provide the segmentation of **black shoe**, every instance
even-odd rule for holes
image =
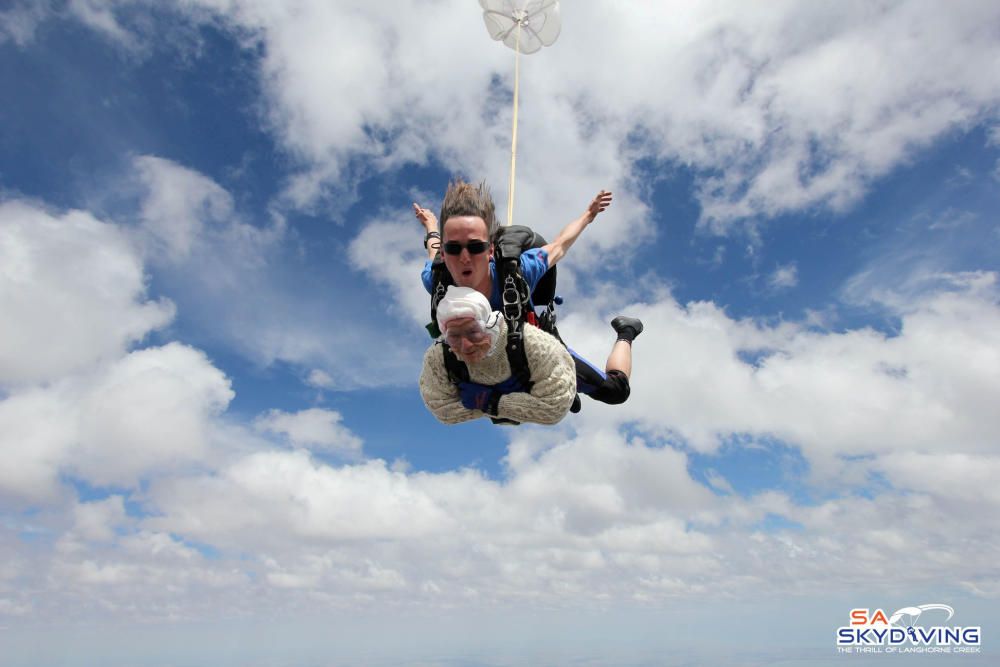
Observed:
[[[623,316],[618,316],[611,321],[611,325],[618,334],[620,339],[631,341],[643,331],[643,325],[640,319]]]

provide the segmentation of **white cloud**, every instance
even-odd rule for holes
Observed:
[[[213,615],[240,600],[263,599],[289,613],[327,613],[333,609],[385,609],[414,605],[424,613],[475,606],[609,605],[637,599],[652,606],[696,597],[738,599],[768,594],[822,594],[833,585],[847,592],[864,588],[869,594],[939,585],[943,566],[954,579],[988,591],[995,520],[971,509],[976,503],[974,492],[953,493],[955,479],[987,484],[993,460],[950,455],[933,461],[906,455],[879,461],[879,468],[901,484],[904,493],[884,492],[872,499],[851,496],[800,506],[781,493],[720,497],[690,479],[686,455],[653,439],[626,440],[612,430],[578,434],[527,429],[511,443],[509,479],[497,483],[472,471],[403,474],[376,460],[336,467],[318,462],[306,452],[260,452],[227,462],[214,473],[161,479],[152,484],[144,500],[153,517],[125,517],[120,498],[78,505],[58,553],[48,555],[37,572],[52,579],[53,591],[39,601],[44,606],[67,590],[93,615],[93,598],[102,600],[101,616],[134,610],[151,619],[170,609],[183,616]],[[797,528],[764,531],[759,524],[768,516],[783,517]],[[943,464],[943,480],[935,481],[926,464]],[[136,587],[142,582],[175,581],[173,587]],[[186,543],[213,546],[211,559]],[[976,554],[954,545],[977,540]],[[861,569],[836,567],[848,558]]]
[[[365,226],[352,241],[349,247],[349,255],[352,266],[366,273],[373,282],[387,289],[384,293],[390,297],[389,305],[396,304],[416,324],[423,325],[430,321],[430,299],[420,280],[420,272],[427,258],[426,252],[417,241],[418,236],[415,226],[386,220],[375,220]]]
[[[230,195],[211,179],[168,160],[152,156],[139,156],[134,161],[134,165],[148,193],[142,204],[141,214],[143,229],[150,234],[149,251],[153,258],[177,262],[190,258],[194,245],[204,241],[205,227],[210,224],[228,224],[233,216],[233,203]]]
[[[320,451],[329,451],[352,455],[360,454],[363,441],[341,424],[342,415],[335,411],[317,408],[313,408],[293,413],[289,413],[278,410],[273,410],[255,419],[255,426],[258,430],[284,435],[292,445]]]
[[[56,498],[60,492],[59,473],[74,439],[75,405],[49,390],[34,389],[9,396],[0,401],[0,441],[7,463],[0,468],[0,496],[26,500],[30,502],[44,502]]]
[[[1000,490],[993,482],[1000,471],[1000,456],[945,452],[929,454],[914,451],[881,458],[877,465],[897,487],[932,494],[945,503],[959,502],[971,506],[1000,505]]]
[[[19,46],[24,47],[33,39],[37,26],[45,19],[46,11],[44,7],[36,3],[28,3],[22,2],[0,12],[0,45],[9,39]]]
[[[78,503],[73,510],[73,527],[66,537],[70,539],[78,539],[95,542],[111,542],[115,540],[117,528],[127,522],[123,496],[116,495],[100,501]]]
[[[118,485],[132,488],[149,475],[163,474],[208,460],[213,421],[234,397],[228,380],[201,352],[173,342],[163,347],[141,349],[90,373],[67,377],[46,387],[35,388],[13,393],[0,402],[0,442],[11,464],[0,475],[0,491],[31,502],[51,501],[59,496],[62,489],[61,475],[70,473],[96,486]]]
[[[347,311],[344,305],[356,302],[358,290],[351,281],[338,280],[333,272],[320,279],[302,261],[300,239],[288,229],[282,216],[270,211],[267,224],[260,226],[242,221],[229,192],[203,174],[162,158],[143,156],[133,161],[140,176],[141,212],[135,234],[151,264],[173,289],[172,295],[193,321],[211,324],[203,336],[224,341],[255,362],[268,366],[278,360],[322,371],[342,389],[398,382],[411,378],[413,363],[419,364],[419,351],[413,345],[409,330],[387,331],[378,322],[383,312]],[[394,334],[394,341],[375,348],[357,345],[358,341],[382,338]],[[303,281],[322,285],[322,289],[302,290]],[[419,261],[408,269],[412,278],[419,274]],[[385,256],[380,248],[372,255],[376,260]]]
[[[5,314],[0,323],[0,387],[47,381],[116,357],[152,330],[163,327],[174,317],[173,304],[166,300],[147,301],[145,279],[140,254],[121,229],[77,210],[57,216],[34,204],[17,200],[0,203],[0,310]]]
[[[647,329],[635,344],[633,395],[624,406],[606,407],[590,402],[560,428],[512,430],[503,481],[489,480],[476,471],[414,472],[376,460],[329,466],[304,449],[278,450],[247,430],[227,424],[223,413],[234,395],[226,377],[200,352],[177,342],[124,353],[11,392],[0,403],[0,444],[10,465],[0,468],[0,492],[15,505],[66,507],[65,518],[47,520],[55,548],[32,553],[17,545],[11,559],[24,563],[41,555],[37,578],[51,582],[35,603],[20,595],[8,597],[9,613],[33,615],[83,599],[82,612],[136,613],[152,618],[210,615],[253,592],[291,607],[305,593],[309,605],[418,603],[444,607],[475,601],[562,604],[570,601],[643,599],[653,604],[690,595],[754,595],[763,590],[814,591],[830,586],[831,565],[853,555],[876,573],[902,568],[892,581],[923,585],[935,580],[945,562],[972,591],[993,591],[984,557],[962,562],[937,525],[970,539],[991,520],[969,509],[977,498],[994,502],[988,487],[995,439],[1000,317],[995,274],[945,275],[899,311],[900,332],[892,337],[867,329],[825,333],[795,322],[772,325],[733,319],[713,303],[680,304],[656,285],[644,290],[646,301],[623,306],[621,294],[602,293],[566,318],[561,329],[576,348],[601,360],[614,340],[603,313],[612,303],[642,317]],[[710,452],[732,434],[782,440],[803,453],[815,476],[851,484],[880,474],[889,486],[873,500],[845,496],[807,507],[774,490],[747,498],[716,473],[707,475],[712,489],[693,480],[685,447]],[[281,434],[294,446],[359,454],[361,442],[331,409],[270,411],[256,421],[258,431]],[[62,480],[66,475],[127,490],[100,502],[73,503]],[[212,247],[212,234],[240,223],[210,217],[192,228],[182,266]],[[114,247],[118,229],[83,216],[96,240]],[[800,526],[794,530],[763,530],[759,524],[771,515]],[[934,543],[929,563],[914,557],[914,544]],[[829,536],[854,529],[856,551]],[[142,516],[129,516],[125,501],[143,503]],[[78,256],[90,251],[82,240],[72,246]],[[856,585],[848,572],[839,581]]]
[[[798,267],[793,261],[791,264],[780,266],[772,273],[768,281],[770,287],[775,290],[779,290],[788,289],[794,287],[798,284]]]
[[[787,2],[754,5],[666,2],[648,6],[592,3],[563,7],[563,32],[557,44],[523,61],[517,217],[551,233],[576,213],[581,198],[604,186],[622,195],[616,214],[630,234],[608,228],[588,235],[585,245],[622,245],[650,233],[648,214],[633,196],[641,190],[635,157],[674,160],[697,170],[704,224],[721,233],[737,222],[821,206],[842,210],[857,201],[874,181],[943,134],[989,117],[1000,96],[1000,84],[969,69],[967,63],[993,61],[1000,47],[985,26],[995,23],[997,8],[972,1],[941,6],[918,2],[824,6]],[[360,174],[351,172],[352,159],[366,157],[369,168],[382,171],[433,157],[457,172],[487,179],[499,188],[505,181],[510,128],[509,102],[495,81],[512,82],[512,52],[488,40],[475,6],[467,3],[394,3],[391,7],[350,1],[301,3],[294,10],[259,1],[204,0],[184,6],[208,8],[266,45],[261,68],[272,129],[308,169],[292,180],[291,197],[301,205],[332,189],[349,193]]]
[[[308,375],[305,381],[307,385],[320,389],[328,389],[333,387],[335,383],[332,377],[324,371],[320,369],[313,369]]]
[[[132,353],[102,373],[76,402],[80,406],[79,457],[70,466],[84,478],[99,485],[133,485],[148,472],[162,473],[205,459],[209,446],[212,419],[224,411],[234,395],[227,378],[200,352],[176,342],[163,347],[145,349]]]
[[[855,204],[874,182],[946,133],[993,120],[1000,84],[969,69],[966,63],[994,61],[1000,49],[989,30],[1000,9],[985,3],[839,3],[834,7],[785,1],[759,5],[664,2],[649,6],[588,3],[563,8],[560,41],[523,62],[517,217],[550,235],[578,212],[581,198],[608,186],[620,195],[615,214],[622,224],[602,227],[583,237],[581,253],[636,243],[653,232],[649,213],[638,199],[646,184],[636,159],[650,157],[694,168],[704,227],[723,234],[741,220],[756,226],[764,218],[821,206],[840,211]],[[512,52],[487,38],[476,5],[453,0],[430,5],[414,0],[389,6],[345,0],[335,4],[315,0],[288,7],[262,1],[200,0],[176,4],[194,23],[222,19],[250,49],[263,45],[260,70],[267,126],[303,168],[289,177],[286,200],[307,208],[321,198],[342,213],[352,201],[356,185],[372,170],[382,172],[433,159],[473,178],[484,177],[500,189],[506,181],[511,120],[507,93],[512,82]],[[86,25],[127,46],[143,41],[117,18],[118,4],[74,0],[67,9]],[[21,9],[13,33],[21,42],[40,18],[25,19]]]
[[[228,551],[265,553],[271,584],[341,595],[362,591],[409,596],[447,604],[461,600],[470,588],[489,599],[517,599],[529,591],[546,600],[597,593],[623,597],[641,580],[673,565],[698,581],[680,587],[687,590],[701,585],[702,577],[717,569],[709,536],[685,526],[685,515],[717,506],[712,493],[687,478],[684,455],[668,448],[648,448],[641,440],[628,444],[612,433],[598,433],[539,453],[534,459],[520,459],[509,483],[499,484],[470,471],[437,474],[392,472],[379,460],[335,469],[311,460],[305,452],[257,454],[240,461],[211,478],[165,481],[152,488],[152,497],[162,515],[145,523],[150,527],[213,542]],[[629,574],[607,576],[622,569]]]
[[[177,342],[128,352],[128,347],[140,341],[151,330],[166,325],[175,313],[171,301],[148,302],[141,250],[123,227],[98,221],[86,212],[72,211],[58,217],[35,204],[10,200],[0,205],[0,308],[6,314],[0,325],[0,383],[8,389],[0,398],[0,443],[10,464],[0,472],[0,493],[18,503],[52,503],[65,494],[64,475],[76,476],[92,484],[133,487],[150,475],[166,473],[208,458],[214,419],[225,409],[233,395],[227,379],[202,353]]]
[[[111,39],[128,46],[134,46],[134,35],[119,23],[115,15],[115,4],[122,4],[122,0],[75,0],[70,0],[66,9],[73,15],[90,28],[102,33]]]
[[[924,294],[898,314],[902,325],[894,337],[867,329],[821,333],[799,324],[763,325],[750,320],[733,320],[712,303],[692,303],[682,307],[670,298],[646,305],[616,306],[643,319],[646,330],[635,343],[631,399],[621,407],[605,407],[586,400],[580,419],[624,424],[634,420],[648,428],[675,434],[699,450],[713,451],[721,440],[735,433],[778,438],[800,448],[818,474],[839,474],[839,457],[873,455],[895,451],[936,451],[953,446],[970,453],[989,450],[1000,425],[990,404],[999,391],[1000,307],[994,274],[953,275],[950,288]],[[600,362],[611,345],[603,312],[577,310],[562,321],[561,334],[584,356]]]

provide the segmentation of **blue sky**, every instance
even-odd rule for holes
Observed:
[[[988,3],[741,3],[565,3],[557,43],[523,60],[515,218],[551,237],[606,187],[616,200],[584,233],[560,266],[561,330],[572,346],[602,364],[615,337],[607,322],[619,312],[640,316],[647,328],[634,345],[633,397],[622,407],[592,403],[554,428],[439,425],[417,393],[428,305],[418,278],[424,255],[411,201],[436,209],[449,177],[487,180],[505,218],[514,53],[488,38],[476,2],[308,2],[280,5],[257,0],[14,2],[0,13],[0,450],[0,650],[20,664],[310,664],[413,661],[427,664],[619,663],[835,661],[834,633],[852,608],[949,603],[965,625],[996,626],[1000,400],[1000,129],[999,38],[1000,12]],[[710,627],[730,629],[722,643]]]

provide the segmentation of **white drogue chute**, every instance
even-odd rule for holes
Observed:
[[[531,54],[555,42],[559,35],[561,28],[558,0],[480,0],[487,29],[491,37],[520,53]]]
[[[518,115],[519,69],[519,54],[533,54],[543,47],[553,44],[560,34],[559,0],[480,0],[485,24],[492,39],[503,42],[507,46],[515,50],[515,70],[510,174],[508,190],[507,225],[512,224],[514,195]]]

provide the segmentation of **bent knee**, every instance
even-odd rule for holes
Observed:
[[[630,397],[630,384],[629,379],[624,372],[617,370],[610,370],[607,374],[607,378],[604,384],[600,389],[593,397],[608,404],[615,405],[624,403]]]

